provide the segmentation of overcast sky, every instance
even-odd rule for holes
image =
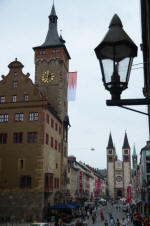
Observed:
[[[117,155],[121,158],[122,147],[123,143],[125,130],[127,131],[128,138],[132,153],[134,142],[138,155],[148,139],[148,121],[146,116],[115,107],[106,107],[106,99],[110,99],[110,95],[104,88],[102,82],[99,64],[94,52],[94,48],[100,43],[108,29],[109,23],[115,13],[119,15],[125,30],[138,47],[138,55],[133,63],[135,64],[143,62],[142,53],[140,49],[141,37],[140,4],[138,0],[55,0],[55,7],[58,18],[58,31],[62,30],[62,35],[66,42],[66,46],[71,57],[69,71],[78,71],[77,93],[76,102],[69,102],[69,114],[71,126],[69,130],[69,154],[77,156],[77,159],[89,164],[94,167],[101,168],[106,168],[106,148],[110,131],[111,131],[113,140],[116,147]],[[8,73],[8,64],[16,58],[24,64],[23,73],[29,72],[33,81],[35,68],[34,63],[34,54],[32,47],[40,45],[44,42],[48,28],[48,17],[50,13],[53,1],[51,0],[0,0],[0,75]],[[143,65],[134,66],[131,75],[128,90],[124,91],[122,98],[137,98],[142,97],[143,79],[143,68],[134,69]],[[143,111],[147,111],[146,106],[138,108]],[[89,150],[94,147],[95,151]]]

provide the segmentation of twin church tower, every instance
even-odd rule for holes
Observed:
[[[110,134],[107,149],[107,175],[108,191],[110,196],[116,199],[125,197],[126,199],[127,192],[127,188],[131,182],[131,152],[127,136],[126,132],[125,131],[124,143],[123,141],[122,152],[122,161],[118,159],[115,148],[112,138],[111,133]],[[137,157],[135,153],[134,152],[132,156],[133,164],[133,168],[137,166],[134,165],[137,165]]]

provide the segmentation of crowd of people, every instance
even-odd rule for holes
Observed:
[[[90,206],[82,207],[80,210],[80,218],[76,219],[75,226],[82,226],[93,225],[94,226],[95,223],[99,225],[106,226],[126,226],[130,225],[137,226],[150,226],[150,217],[144,217],[139,213],[135,207],[135,206],[128,205],[126,209],[125,207],[126,207],[124,203],[118,203],[113,201],[109,201],[107,206],[103,207],[102,205]],[[56,225],[54,226],[60,226],[64,225],[65,226],[61,220],[61,224],[60,222]]]

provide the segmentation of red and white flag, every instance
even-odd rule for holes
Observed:
[[[68,101],[75,101],[76,94],[77,80],[77,72],[69,72],[68,75],[68,95],[67,93],[68,97]]]

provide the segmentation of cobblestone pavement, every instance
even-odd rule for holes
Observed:
[[[90,226],[104,226],[104,221],[101,221],[100,215],[100,211],[102,210],[104,214],[104,218],[108,220],[109,223],[109,215],[110,213],[113,217],[116,223],[117,217],[121,223],[122,218],[125,217],[126,219],[126,213],[125,213],[121,210],[119,211],[117,210],[115,205],[113,206],[110,204],[106,205],[108,206],[103,206],[98,208],[96,212],[97,212],[97,218],[95,223],[93,224],[91,217],[90,217],[88,221],[87,219],[87,225]],[[127,226],[133,226],[133,225],[130,221],[129,223],[128,221]]]

